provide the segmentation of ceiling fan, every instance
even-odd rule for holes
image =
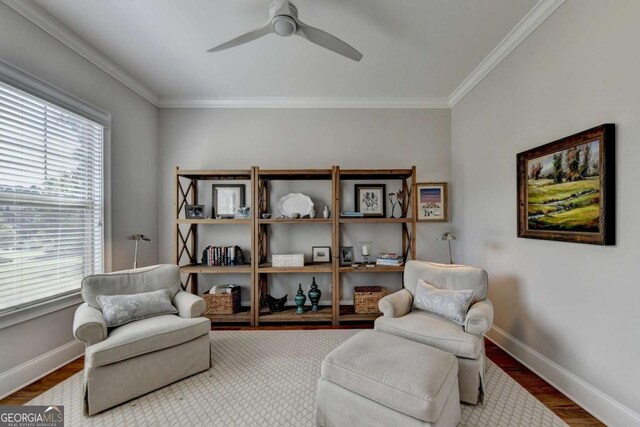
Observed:
[[[305,38],[309,41],[355,61],[359,61],[363,56],[360,52],[348,44],[334,36],[314,27],[309,26],[298,19],[298,11],[294,4],[290,3],[289,0],[274,0],[270,7],[270,19],[266,24],[252,31],[242,35],[208,50],[207,52],[214,52],[237,46],[252,41],[268,34],[274,33],[284,37],[295,35]]]

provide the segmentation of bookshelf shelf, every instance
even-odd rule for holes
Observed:
[[[307,305],[305,313],[300,314],[296,313],[296,309],[293,307],[288,307],[281,312],[270,312],[267,310],[261,310],[259,317],[259,322],[331,322],[333,317],[332,308],[328,306],[320,307],[320,310],[313,313]]]
[[[313,219],[307,218],[301,218],[297,219],[262,219],[258,220],[258,224],[332,224],[332,219],[317,218]]]
[[[356,315],[352,306],[340,305],[341,286],[341,275],[355,273],[402,273],[405,267],[399,266],[352,267],[339,265],[340,241],[347,224],[366,224],[373,227],[379,224],[400,224],[402,255],[406,259],[415,259],[416,247],[416,218],[364,218],[340,217],[344,186],[343,181],[398,180],[405,194],[403,215],[408,216],[414,213],[416,173],[415,167],[404,169],[342,169],[338,166],[316,169],[261,169],[255,166],[249,169],[221,170],[175,169],[174,230],[174,262],[180,266],[184,288],[199,295],[198,275],[233,274],[249,275],[251,297],[249,306],[243,307],[237,314],[206,316],[214,323],[245,323],[256,327],[263,323],[307,322],[330,322],[336,326],[342,321],[371,321],[380,315]],[[261,297],[268,292],[271,275],[293,273],[330,275],[332,305],[323,307],[317,312],[308,311],[303,314],[296,314],[293,307],[279,313],[272,313],[260,305]],[[330,232],[331,262],[308,264],[302,267],[274,267],[269,264],[269,244],[272,233],[291,232],[292,228],[269,226],[276,224],[325,224],[331,227],[314,229],[315,233]],[[331,218],[305,218],[295,219],[261,218],[261,213],[273,211],[269,207],[271,183],[275,181],[311,181],[323,185],[331,184]],[[236,219],[184,219],[185,206],[198,204],[199,195],[206,187],[198,184],[202,181],[212,181],[217,180],[249,181],[247,185],[251,197],[245,204],[251,206],[251,217]],[[250,248],[244,254],[251,254],[251,261],[245,265],[227,266],[210,266],[198,264],[204,242],[198,240],[198,229],[214,225],[246,225],[250,227],[225,227],[225,236],[250,230]],[[218,233],[219,227],[207,228],[207,236]]]
[[[258,271],[260,273],[269,273],[273,274],[278,273],[332,273],[333,269],[332,263],[324,263],[308,264],[304,266],[298,267],[272,267],[270,263],[259,264]]]
[[[253,221],[250,219],[177,219],[177,224],[217,224],[221,225],[232,224],[245,224],[250,225]]]
[[[340,317],[341,321],[372,321],[383,315],[381,313],[373,313],[359,314],[355,313],[354,306],[352,305],[341,305],[339,309],[340,311]]]
[[[373,224],[377,223],[384,224],[388,223],[409,224],[413,222],[413,218],[350,218],[340,217],[339,222],[344,224],[347,223],[354,223]]]
[[[357,267],[349,266],[339,266],[339,273],[383,273],[404,272],[404,266],[381,266],[377,265],[373,267],[366,267],[361,265]]]
[[[218,266],[196,265],[188,265],[180,267],[181,273],[194,274],[252,274],[252,268],[250,264],[244,264],[246,265],[224,266]]]
[[[233,314],[223,314],[203,315],[207,318],[212,322],[219,323],[251,323],[252,319],[251,312],[251,307],[243,306],[237,313]]]

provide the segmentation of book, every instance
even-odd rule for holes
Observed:
[[[341,212],[340,215],[342,217],[356,217],[356,218],[360,217],[364,217],[364,214],[360,212],[350,211],[343,211],[345,212]]]

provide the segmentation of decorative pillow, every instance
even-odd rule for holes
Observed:
[[[171,304],[171,292],[167,289],[164,289],[155,291],[143,293],[122,295],[98,295],[96,299],[102,310],[105,321],[108,327],[116,327],[134,321],[165,314],[175,314],[179,311]]]
[[[464,326],[464,324],[469,307],[474,295],[474,290],[446,290],[437,288],[420,279],[418,282],[414,299],[413,308],[426,311],[438,315]]]

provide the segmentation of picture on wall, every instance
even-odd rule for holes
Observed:
[[[605,124],[521,153],[517,154],[518,194],[518,236],[523,237],[605,245],[615,245],[615,124]]]
[[[448,214],[447,197],[448,199],[447,183],[418,183],[416,186],[416,194],[417,200],[416,207],[417,211],[416,216],[417,221],[430,222],[446,222],[448,219]]]
[[[213,184],[212,186],[213,198],[213,210],[212,214],[217,217],[226,218],[234,218],[239,208],[243,207],[245,202],[245,184]]]
[[[360,212],[366,217],[386,217],[386,184],[355,184],[354,188],[356,204],[355,212]]]

